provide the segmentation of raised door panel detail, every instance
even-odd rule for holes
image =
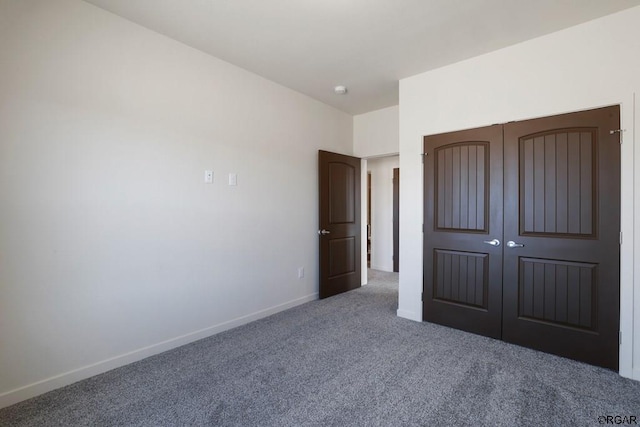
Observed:
[[[434,150],[435,190],[435,229],[439,231],[457,231],[486,232],[488,228],[489,186],[489,142],[462,142],[439,147]]]
[[[596,238],[597,211],[597,172],[597,133],[595,128],[576,128],[531,135],[519,139],[520,180],[520,211],[519,218],[521,235],[542,235],[548,237],[566,237]]]
[[[349,164],[334,162],[329,164],[329,182],[330,188],[329,193],[332,197],[329,201],[329,224],[336,224],[354,223],[356,219],[356,214],[355,203],[356,197],[355,192],[356,172],[354,167]]]
[[[597,300],[597,268],[596,264],[528,258],[521,258],[519,262],[519,317],[561,325],[590,330],[596,330],[597,326],[596,312]]]
[[[352,237],[348,237],[346,238],[334,239],[329,242],[329,251],[330,255],[329,270],[329,277],[332,278],[338,276],[355,272],[356,264],[355,254],[356,248],[356,240]]]
[[[450,302],[487,309],[488,277],[488,254],[463,252],[434,249],[434,276],[433,299]]]

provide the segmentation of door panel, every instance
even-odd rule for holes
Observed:
[[[502,126],[492,126],[486,128],[456,132],[425,137],[425,202],[425,211],[423,320],[425,320],[498,338],[501,334],[502,286],[502,248],[485,243],[494,239],[502,241]]]
[[[353,157],[319,150],[319,209],[320,229],[319,235],[320,257],[320,278],[319,293],[321,299],[356,288],[361,285],[360,236],[360,159]]]
[[[462,252],[440,250],[436,249],[434,264],[434,283],[435,288],[433,296],[434,300],[447,301],[487,310],[488,281],[485,274],[488,269],[488,255]]]
[[[597,276],[597,264],[528,258],[520,257],[519,262],[519,287],[518,291],[519,315],[523,318],[589,330],[595,330],[596,324],[596,317],[593,305],[596,300],[595,283]]]
[[[595,232],[595,205],[597,184],[595,178],[597,172],[594,168],[595,148],[596,135],[594,129],[572,128],[524,138],[519,141],[520,183],[520,235],[546,235],[554,236],[565,234],[584,237],[593,237]]]
[[[503,340],[613,369],[618,368],[618,344],[619,314],[620,148],[618,135],[610,135],[610,130],[619,128],[619,107],[609,107],[595,110],[506,124],[504,128],[505,148],[505,238],[525,246],[519,247],[504,247],[504,275]]]
[[[355,212],[355,198],[356,190],[355,186],[356,176],[356,167],[353,165],[331,161],[328,165],[329,169],[328,173],[329,183],[329,225],[354,223],[358,213]],[[359,167],[357,171],[359,175]]]
[[[474,141],[442,146],[434,149],[435,156],[436,192],[435,198],[436,208],[436,228],[441,231],[450,230],[487,232],[486,209],[489,205],[488,173],[489,167],[488,142],[478,142]]]

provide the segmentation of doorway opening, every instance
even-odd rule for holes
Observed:
[[[367,195],[366,206],[367,266],[372,270],[387,272],[399,272],[398,234],[399,194],[399,155],[392,155],[367,159]]]

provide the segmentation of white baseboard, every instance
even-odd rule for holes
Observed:
[[[419,322],[423,322],[420,314],[410,311],[399,309],[397,311],[397,316],[403,318]]]
[[[393,272],[393,266],[388,266],[374,265],[372,264],[370,268],[374,270],[382,271],[387,272]]]
[[[76,382],[140,360],[213,335],[251,322],[310,301],[318,299],[318,294],[314,293],[285,303],[215,325],[136,350],[58,375],[0,394],[0,409],[19,402]]]
[[[631,379],[633,379],[639,381],[640,381],[640,368],[636,368],[632,370],[632,375]]]

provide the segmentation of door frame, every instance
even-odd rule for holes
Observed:
[[[368,160],[372,160],[391,157],[399,157],[399,152],[391,152],[393,153],[375,155],[361,158],[361,203],[362,247],[366,249],[367,241],[367,228],[366,224],[367,220],[367,184]],[[366,285],[368,283],[368,279],[367,256],[366,251],[362,251],[361,258],[362,273],[361,274],[362,285]]]
[[[397,168],[393,168],[393,211],[392,215],[393,227],[393,272],[399,272],[399,220],[400,222],[399,213],[399,191],[400,171],[399,167]]]

